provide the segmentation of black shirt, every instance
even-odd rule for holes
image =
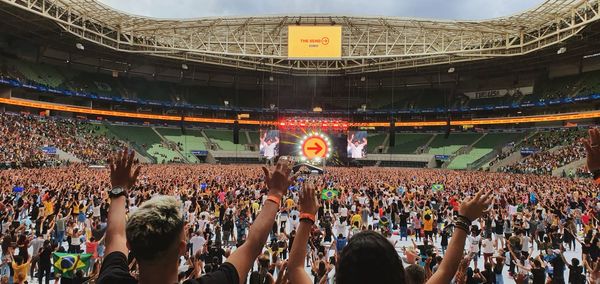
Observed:
[[[546,282],[546,273],[545,269],[541,268],[535,268],[531,269],[533,284],[545,284]]]
[[[112,252],[106,256],[101,268],[97,283],[100,284],[135,284],[139,282],[129,273],[126,256],[120,252]],[[213,283],[218,284],[235,284],[239,283],[239,277],[237,271],[233,265],[226,262],[215,271],[211,273],[206,274],[195,280],[188,280],[183,283],[186,284],[209,284]]]

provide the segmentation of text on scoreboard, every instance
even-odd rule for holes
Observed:
[[[340,59],[342,55],[342,26],[306,26],[290,25],[288,28],[288,58],[293,59]]]

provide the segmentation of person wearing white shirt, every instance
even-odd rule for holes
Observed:
[[[495,251],[494,245],[492,240],[491,237],[491,236],[484,238],[484,240],[482,242],[482,247],[484,258],[484,263],[491,263],[491,258],[493,255]]]
[[[354,140],[354,135],[352,135],[350,139],[348,141],[348,152],[350,153],[350,157],[354,159],[364,158],[363,152],[364,148],[367,144],[367,142],[364,138],[360,140]]]
[[[270,161],[279,153],[276,153],[276,148],[279,143],[279,139],[278,137],[274,137],[267,139],[267,134],[266,131],[261,140],[260,148],[262,149],[264,157],[265,157]]]
[[[346,224],[346,220],[345,220],[341,217],[335,221],[334,225],[334,229],[338,235],[341,234],[344,236],[347,236],[348,234],[348,227]]]
[[[348,214],[348,208],[345,206],[341,206],[341,208],[339,210],[340,217],[344,220],[341,221],[345,222],[347,220]]]
[[[477,269],[477,265],[480,249],[479,250],[479,245],[481,241],[481,237],[476,233],[478,232],[472,232],[472,234],[468,237],[469,243],[469,252],[473,255],[474,269]]]
[[[191,247],[191,251],[192,255],[196,255],[203,247],[206,242],[206,239],[200,234],[196,232],[194,232],[192,238],[190,238]]]

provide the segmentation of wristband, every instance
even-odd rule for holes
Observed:
[[[463,221],[464,221],[468,224],[472,224],[470,223],[474,222],[465,216],[459,214],[458,216],[457,214],[457,218],[459,219],[463,219]]]
[[[267,200],[267,201],[271,201],[275,203],[279,206],[281,203],[281,198],[274,195],[268,195]]]
[[[454,226],[455,228],[463,230],[468,236],[470,233],[470,232],[469,228],[465,226],[466,225],[459,222],[456,223],[454,223]]]
[[[299,219],[300,221],[304,220],[308,220],[312,222],[314,224],[316,220],[316,218],[314,214],[306,213],[302,213],[299,215]]]

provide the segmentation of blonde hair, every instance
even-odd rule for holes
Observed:
[[[153,261],[170,249],[177,246],[179,237],[184,227],[183,211],[181,213],[181,202],[174,197],[170,196],[157,196],[143,203],[130,217],[127,222],[126,231],[126,235],[131,251],[138,261],[142,262],[147,261]]]

